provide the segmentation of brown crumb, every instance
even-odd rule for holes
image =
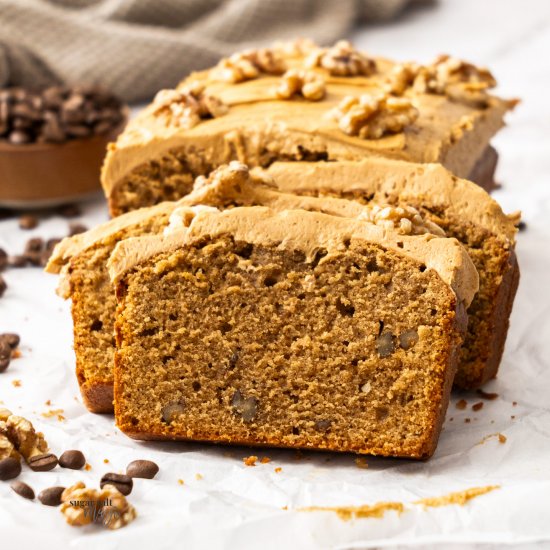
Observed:
[[[425,507],[437,507],[457,504],[462,506],[475,497],[479,496],[500,488],[500,485],[491,485],[493,486],[478,487],[474,487],[463,491],[451,493],[447,495],[439,497],[426,498],[415,501],[414,504],[419,504]]]
[[[506,443],[507,439],[503,434],[499,433],[498,436],[499,443],[503,444]]]
[[[280,509],[284,510],[288,510],[288,506],[285,505],[285,506]]]
[[[450,417],[449,420],[451,422],[455,419],[452,417]]]
[[[266,464],[272,461],[271,460],[269,457],[265,457],[265,456],[261,458],[260,463],[262,464]]]
[[[499,443],[504,444],[507,440],[506,436],[498,432],[496,433],[490,434],[484,437],[478,444],[479,445],[483,444],[490,439],[494,438],[498,438]]]
[[[337,513],[340,518],[345,521],[355,518],[370,518],[368,517],[382,518],[386,511],[393,510],[400,514],[404,511],[404,507],[402,503],[398,502],[380,502],[373,505],[366,505],[354,507],[323,507],[313,506],[299,509],[299,511],[331,511]]]
[[[481,389],[479,389],[475,392],[483,399],[489,400],[493,400],[498,399],[499,395],[498,393],[494,393],[486,392]]]
[[[11,359],[17,359],[21,357],[22,355],[22,354],[19,348],[15,348],[11,353]]]
[[[281,467],[277,467],[274,469],[275,473],[279,473],[282,472],[282,468]]]
[[[516,418],[515,415],[511,415],[511,419],[514,420]]]
[[[51,406],[52,404],[51,400],[49,398],[45,403],[46,406]]]
[[[246,466],[254,467],[255,466],[258,459],[258,457],[254,455],[253,455],[243,458],[243,461]]]
[[[471,419],[469,418],[465,418],[464,422],[466,423],[470,423],[471,421]]]
[[[12,381],[12,385],[15,387],[21,387],[22,383],[21,384],[21,380],[17,379]]]
[[[467,401],[464,399],[460,399],[456,404],[456,408],[460,410],[464,410],[467,406]]]
[[[195,479],[197,480],[201,480],[203,479],[203,475],[199,473],[196,473],[195,475]]]
[[[179,485],[184,485],[184,481],[183,479],[179,479],[177,480]]]
[[[63,409],[51,409],[47,411],[40,414],[45,418],[50,418],[56,416],[57,416],[59,420],[59,416],[61,416],[64,411]]]
[[[517,406],[517,402],[515,401],[513,401],[512,404],[514,407]]]
[[[90,471],[92,468],[92,466],[88,463],[86,463],[84,467],[84,468],[86,471]]]
[[[102,461],[106,464],[109,463],[109,459],[107,458],[106,458]]]
[[[478,411],[482,409],[484,404],[482,403],[484,402],[479,402],[472,405],[472,410],[474,411]]]
[[[361,469],[368,469],[368,465],[367,460],[363,457],[356,457],[354,461],[357,467]]]

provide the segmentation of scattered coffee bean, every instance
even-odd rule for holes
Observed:
[[[0,298],[2,297],[7,289],[7,284],[2,276],[0,274]]]
[[[119,492],[125,496],[129,495],[131,492],[133,487],[133,483],[132,478],[127,475],[121,474],[111,473],[107,473],[101,478],[100,483],[100,487],[102,488],[106,485],[111,485],[115,487]]]
[[[12,490],[22,497],[26,499],[33,500],[35,496],[34,490],[27,484],[23,482],[19,481],[14,481],[10,486]]]
[[[72,236],[86,232],[88,229],[85,225],[78,223],[72,223],[70,224],[69,225],[69,232],[68,236]]]
[[[159,468],[157,464],[151,461],[147,460],[135,460],[128,464],[126,471],[126,473],[129,477],[134,478],[153,479],[158,472]]]
[[[0,272],[4,270],[5,270],[8,265],[8,256],[6,252],[1,247],[0,249]]]
[[[29,458],[28,463],[29,466],[33,471],[40,472],[50,471],[58,465],[58,459],[54,454],[50,453],[46,453],[38,455]]]
[[[44,505],[51,506],[59,506],[61,503],[61,497],[66,487],[57,486],[53,486],[48,488],[41,491],[38,496],[38,500]]]
[[[18,334],[12,333],[3,333],[5,334],[0,334],[0,341],[4,341],[8,343],[8,344],[12,350],[17,348],[20,342],[20,338]]]
[[[65,218],[72,218],[80,216],[82,212],[79,206],[75,204],[67,204],[58,208],[57,213],[61,216]]]
[[[25,246],[24,254],[28,257],[30,254],[37,253],[41,252],[44,246],[44,240],[39,237],[35,237],[28,240]]]
[[[4,340],[0,340],[0,373],[6,370],[10,364],[11,360],[12,349],[8,342]]]
[[[527,228],[527,224],[522,219],[517,226],[519,232],[520,231],[525,231]]]
[[[61,467],[76,470],[82,469],[86,465],[86,460],[84,455],[81,451],[77,450],[69,450],[64,452],[59,458],[59,464]]]
[[[20,460],[12,457],[8,457],[0,460],[0,480],[4,481],[9,480],[15,478],[19,476],[21,472],[21,465]]]
[[[39,222],[37,217],[32,215],[24,215],[20,217],[18,222],[21,229],[29,230],[37,227]]]

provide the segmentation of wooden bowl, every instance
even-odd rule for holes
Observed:
[[[14,145],[0,141],[0,206],[10,208],[40,208],[70,202],[84,197],[100,190],[100,172],[108,143],[114,140],[123,129],[127,121],[126,115],[123,122],[108,133],[87,138],[71,140],[60,144],[48,143],[36,143],[21,145]]]

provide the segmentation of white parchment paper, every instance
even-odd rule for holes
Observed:
[[[0,482],[0,548],[136,548],[280,549],[353,548],[445,545],[456,549],[489,542],[496,549],[507,543],[540,548],[550,545],[550,109],[547,95],[550,88],[550,14],[547,2],[531,0],[519,3],[512,0],[460,1],[448,0],[432,11],[409,16],[392,26],[368,30],[357,35],[358,44],[393,57],[427,59],[444,50],[490,65],[500,80],[502,95],[521,96],[525,101],[509,119],[510,126],[494,140],[501,155],[498,176],[504,187],[494,195],[508,212],[521,208],[529,228],[518,236],[517,251],[522,274],[500,375],[484,389],[500,396],[489,402],[474,394],[454,394],[436,455],[428,462],[367,458],[368,469],[358,468],[353,456],[305,452],[300,459],[292,452],[187,444],[142,443],[130,440],[115,428],[112,417],[89,414],[82,405],[75,379],[69,306],[53,293],[58,279],[37,269],[10,270],[4,274],[10,289],[0,301],[0,332],[20,333],[22,355],[0,377],[0,398],[4,406],[31,419],[45,433],[53,452],[76,448],[84,452],[91,467],[89,471],[56,470],[38,474],[25,469],[20,479],[32,485],[36,492],[53,485],[68,485],[80,479],[95,487],[106,471],[123,472],[129,461],[143,457],[158,462],[161,471],[154,480],[136,480],[130,499],[138,511],[137,521],[115,533],[95,526],[79,529],[66,525],[58,509],[21,499],[10,490],[8,483]],[[64,235],[68,221],[53,216],[31,232],[20,231],[15,220],[0,221],[0,246],[13,254],[21,251],[28,237]],[[403,513],[388,512],[384,517],[344,521],[332,512],[305,512],[298,509],[310,506],[357,506],[395,500],[406,505]],[[501,485],[499,489],[460,505],[424,509],[413,501],[485,485]],[[108,219],[104,202],[100,197],[85,204],[84,222],[90,226]],[[247,468],[241,459],[252,454],[269,457],[270,462]],[[41,415],[52,409],[63,409],[64,421]],[[455,404],[464,398],[468,408],[459,411]],[[484,408],[476,412],[470,407],[481,400]],[[504,444],[495,436],[483,439],[499,432],[507,438]]]

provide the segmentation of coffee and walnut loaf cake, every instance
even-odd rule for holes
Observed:
[[[497,158],[489,147],[490,138],[503,126],[503,115],[516,104],[487,93],[497,83],[489,71],[447,56],[440,56],[432,64],[398,63],[368,56],[343,40],[330,48],[321,48],[309,42],[303,41],[272,48],[244,52],[225,59],[212,69],[192,74],[175,89],[161,91],[152,104],[136,117],[109,150],[102,172],[102,182],[113,216],[166,200],[176,200],[190,192],[195,177],[207,174],[220,165],[235,160],[254,166],[266,167],[278,160],[312,161],[359,160],[374,156],[418,162],[440,162],[459,177],[473,176],[489,182]]]
[[[117,296],[115,372],[115,414],[119,428],[137,439],[174,439],[331,450],[426,459],[434,452],[448,400],[466,320],[466,310],[477,289],[477,273],[466,251],[456,240],[429,235],[405,235],[372,223],[300,210],[275,211],[262,207],[237,207],[227,211],[200,211],[185,228],[172,228],[166,235],[126,239],[118,244],[109,262]]]
[[[461,359],[455,382],[456,386],[467,389],[477,388],[496,375],[504,349],[511,311],[519,280],[519,271],[515,251],[516,224],[519,220],[517,214],[506,216],[499,205],[485,191],[468,181],[458,179],[440,165],[425,165],[371,158],[356,162],[343,161],[328,163],[283,162],[274,164],[267,170],[280,190],[304,195],[345,197],[364,203],[371,202],[413,206],[426,218],[444,229],[447,236],[456,238],[465,246],[479,273],[480,289],[468,311],[469,321],[467,336],[461,351]]]
[[[238,163],[217,170],[209,180],[198,179],[194,192],[177,203],[165,203],[124,214],[85,233],[65,239],[56,247],[46,268],[49,273],[62,273],[58,292],[64,297],[72,300],[77,377],[85,405],[93,412],[108,413],[113,411],[113,386],[112,363],[114,348],[113,325],[115,310],[114,290],[109,279],[106,263],[117,242],[129,237],[162,232],[175,208],[180,207],[175,217],[176,223],[181,223],[181,216],[192,217],[200,205],[211,205],[220,208],[247,205],[265,205],[277,210],[301,208],[346,217],[354,217],[382,225],[389,225],[393,228],[395,223],[404,234],[418,234],[428,232],[443,236],[443,231],[435,224],[423,219],[414,208],[385,208],[379,205],[366,205],[342,199],[306,197],[283,193],[263,186],[270,179],[264,175],[251,177],[247,167]]]

